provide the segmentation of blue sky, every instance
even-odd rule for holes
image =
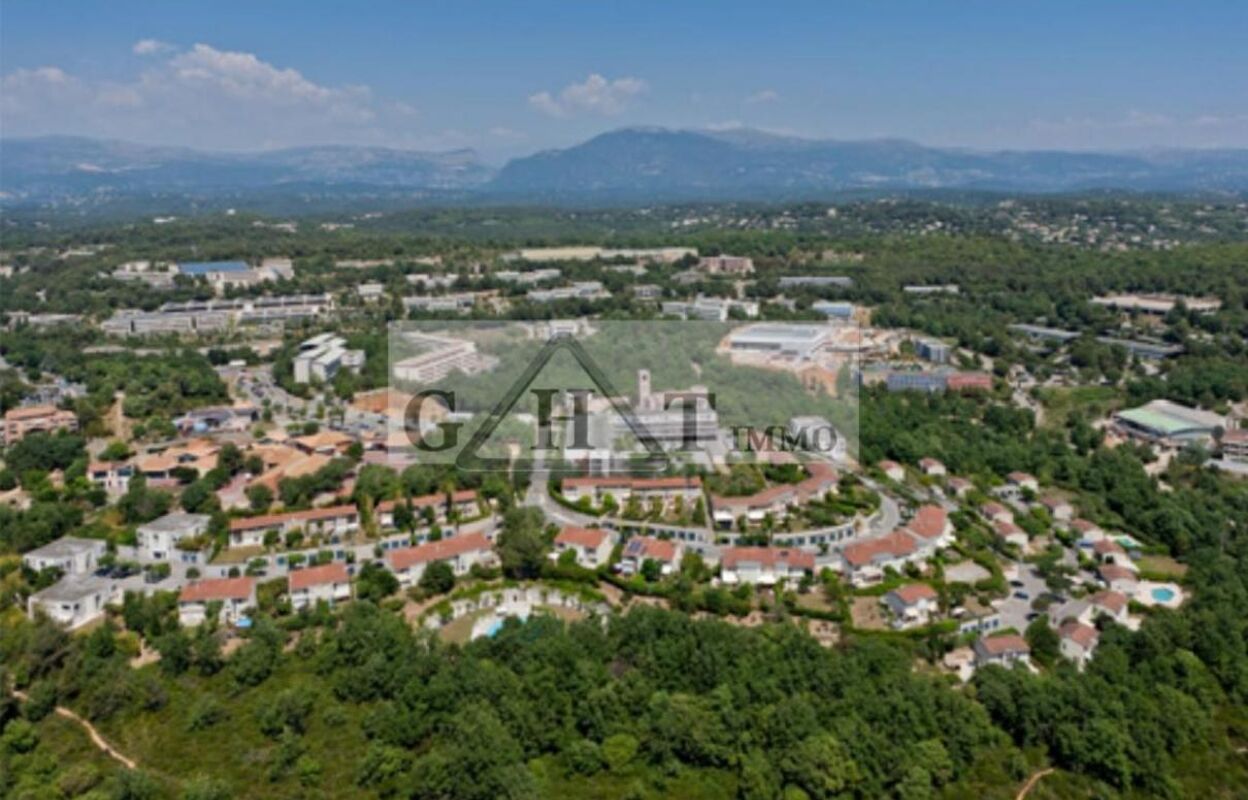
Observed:
[[[216,149],[254,149],[317,143],[360,143],[424,149],[475,148],[492,160],[572,143],[615,127],[644,125],[693,128],[747,126],[811,137],[848,139],[899,137],[936,145],[982,148],[1127,149],[1160,146],[1248,146],[1248,4],[1241,2],[786,2],[428,2],[66,3],[5,0],[0,8],[0,132],[7,136],[69,133]]]

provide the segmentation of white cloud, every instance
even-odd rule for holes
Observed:
[[[171,52],[176,49],[174,45],[152,38],[146,38],[137,41],[132,47],[132,53],[141,56],[156,55]]]
[[[6,132],[15,136],[73,132],[77,134],[226,149],[242,149],[340,142],[370,143],[417,147],[427,143],[411,126],[417,110],[402,101],[378,101],[368,87],[322,85],[295,69],[274,65],[251,53],[217,49],[209,44],[197,44],[187,50],[162,52],[162,43],[143,39],[132,50],[153,57],[137,75],[127,81],[95,81],[76,77],[55,66],[16,70],[0,78],[0,112],[4,115]]]
[[[584,112],[609,116],[621,113],[632,98],[645,92],[649,88],[644,80],[632,77],[626,77],[610,80],[594,72],[588,76],[584,82],[568,84],[556,94],[546,91],[537,92],[528,98],[531,106],[553,117],[565,117]]]
[[[774,89],[767,88],[754,93],[746,97],[745,102],[748,104],[761,104],[777,102],[780,98],[779,92]]]

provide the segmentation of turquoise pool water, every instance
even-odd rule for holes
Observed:
[[[1172,601],[1175,597],[1175,592],[1171,589],[1163,587],[1158,587],[1151,590],[1152,598],[1156,601],[1162,603],[1167,603]]]
[[[502,619],[497,619],[490,623],[490,624],[485,631],[485,635],[492,638],[497,635],[502,628],[504,623]]]

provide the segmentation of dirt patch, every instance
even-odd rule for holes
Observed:
[[[854,597],[851,609],[851,617],[855,628],[866,630],[884,630],[888,628],[888,624],[879,597],[867,596],[865,597]]]

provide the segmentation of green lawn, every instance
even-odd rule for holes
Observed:
[[[1122,407],[1123,403],[1122,393],[1117,388],[1105,386],[1083,386],[1070,388],[1049,388],[1040,390],[1040,399],[1045,409],[1045,427],[1056,429],[1064,429],[1070,416],[1074,413],[1081,413],[1090,419],[1106,416]]]

